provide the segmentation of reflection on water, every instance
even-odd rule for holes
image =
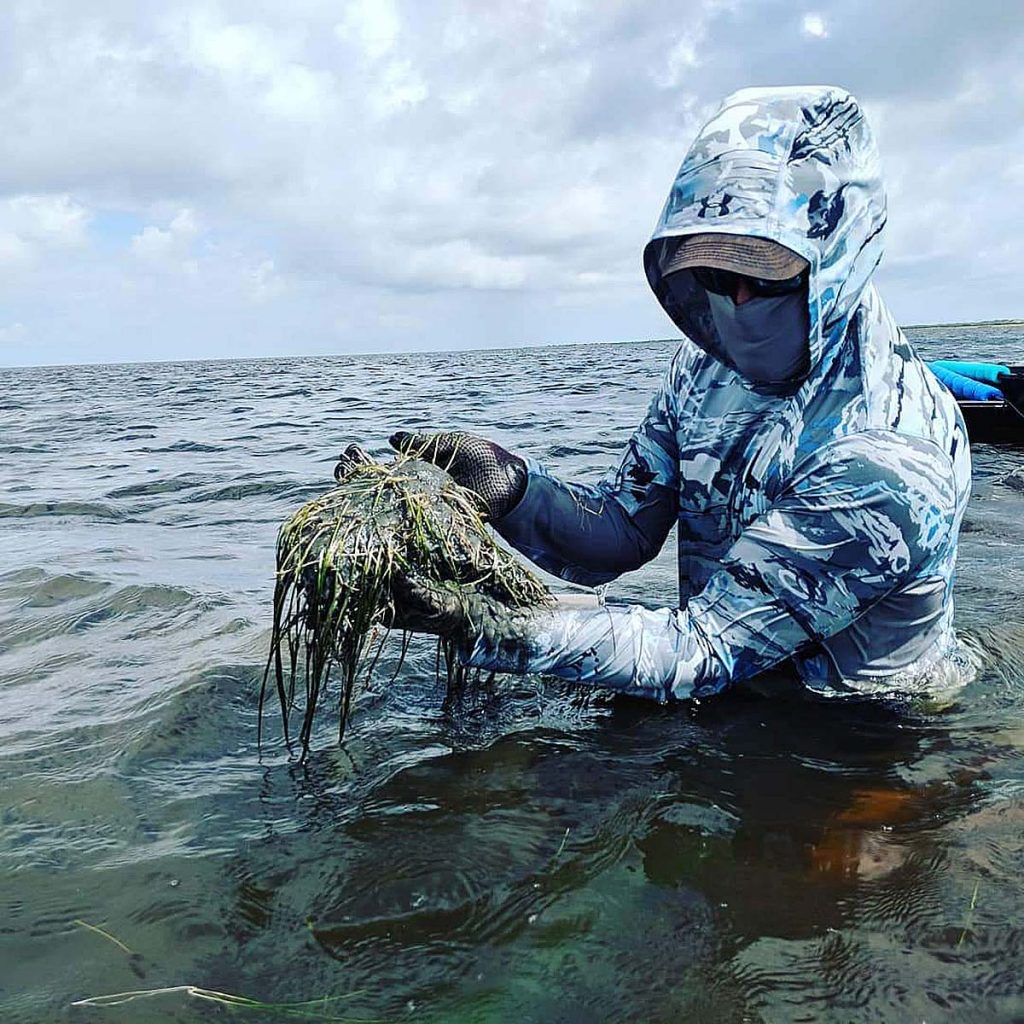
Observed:
[[[172,1021],[316,1019],[458,1021],[1014,1020],[1024,1018],[1024,894],[1024,616],[1017,610],[1024,573],[1024,504],[1018,451],[979,449],[957,585],[958,619],[985,666],[957,704],[941,712],[821,703],[793,694],[738,693],[674,710],[510,678],[446,704],[429,642],[416,641],[398,681],[388,686],[397,650],[387,653],[340,749],[327,713],[307,762],[289,760],[276,728],[257,751],[255,702],[268,636],[272,548],[277,522],[327,483],[337,450],[354,439],[377,451],[393,426],[455,425],[486,432],[572,476],[593,476],[607,464],[641,413],[671,348],[651,344],[462,355],[5,371],[0,396],[0,677],[4,691],[0,725],[0,1017],[5,1021]],[[228,1010],[177,990],[116,1007],[70,1006],[73,999],[188,984],[279,1002],[327,998],[303,1010]],[[620,597],[671,601],[674,573],[670,544],[658,560],[614,586]],[[981,354],[1021,358],[1024,339],[1005,331],[970,338]]]

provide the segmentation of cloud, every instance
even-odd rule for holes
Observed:
[[[48,251],[77,248],[84,244],[91,215],[85,207],[76,202],[68,194],[58,195],[17,195],[0,200],[0,263],[28,262]]]
[[[0,177],[0,295],[6,317],[32,330],[34,353],[55,360],[134,358],[136,336],[146,336],[148,356],[497,344],[665,335],[672,329],[647,292],[638,257],[692,134],[725,93],[745,85],[818,81],[845,84],[861,97],[877,130],[889,181],[891,229],[880,281],[897,312],[914,321],[1021,313],[1012,261],[1024,256],[1018,194],[1021,182],[1024,9],[978,0],[967,20],[958,1],[823,0],[803,13],[781,0],[693,0],[683,15],[676,0],[627,0],[614,4],[527,0],[510,6],[404,0],[296,0],[287,10],[273,0],[106,0],[99,5],[11,0],[0,9],[0,126],[6,146]],[[1000,262],[984,267],[985,291],[974,278],[981,252]],[[132,225],[119,236],[104,229],[113,223]]]
[[[153,225],[147,225],[142,232],[132,238],[130,244],[132,253],[140,260],[159,266],[174,267],[194,274],[198,267],[197,262],[191,258],[194,241],[200,232],[192,209],[182,209],[174,217],[165,230]]]
[[[31,247],[15,233],[11,231],[0,230],[0,266],[27,263],[32,258],[33,252]]]
[[[335,35],[343,41],[356,43],[370,60],[379,60],[393,50],[401,25],[399,15],[395,5],[391,0],[357,0],[348,4],[343,20],[334,26]]]
[[[19,322],[2,327],[0,327],[0,346],[11,345],[24,342],[28,336],[28,332],[24,325]]]
[[[803,16],[801,28],[804,34],[813,38],[822,39],[826,37],[828,33],[825,21],[821,14],[814,12],[808,12]]]

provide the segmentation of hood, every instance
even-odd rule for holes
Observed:
[[[847,91],[827,86],[745,89],[730,95],[697,136],[680,167],[654,233],[644,252],[645,271],[652,289],[670,317],[691,340],[726,364],[703,289],[696,285],[689,271],[678,271],[675,297],[665,286],[662,272],[679,238],[696,233],[716,232],[763,237],[784,245],[809,261],[809,322],[810,376],[820,375],[843,343],[847,326],[882,255],[882,234],[886,219],[886,205],[875,142],[859,104]]]

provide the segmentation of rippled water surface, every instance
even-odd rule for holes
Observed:
[[[363,694],[342,749],[327,714],[304,765],[286,757],[276,725],[256,750],[256,694],[268,641],[274,535],[281,519],[328,484],[335,454],[354,439],[377,451],[396,426],[459,426],[490,435],[572,477],[593,478],[617,456],[673,350],[667,343],[462,354],[0,370],[0,1020],[110,1022],[331,1019],[402,1021],[1011,1021],[1024,1019],[1024,531],[1024,449],[975,449],[975,490],[961,543],[958,624],[985,654],[985,669],[950,710],[925,714],[735,694],[694,709],[590,698],[532,680],[507,680],[448,708],[425,641],[391,686],[386,664]],[[920,334],[926,353],[1024,359],[1020,330],[975,329]],[[301,1008],[228,1009],[179,990],[108,1008],[70,1004],[102,994],[191,985],[277,1003],[323,1000]],[[657,561],[612,586],[617,596],[673,601],[671,543]]]

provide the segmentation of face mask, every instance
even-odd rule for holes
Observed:
[[[809,323],[806,292],[802,290],[796,293],[772,297],[755,297],[738,306],[727,296],[706,292],[710,309],[724,355],[743,377],[755,384],[776,384],[798,379],[807,373],[809,358]]]

